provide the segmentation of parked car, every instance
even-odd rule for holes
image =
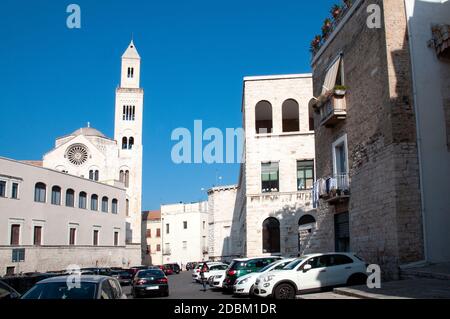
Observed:
[[[157,266],[159,269],[163,271],[166,276],[171,275],[173,275],[173,270],[171,268],[164,265],[161,265]]]
[[[147,295],[152,294],[158,294],[162,296],[169,296],[169,292],[168,279],[162,270],[158,269],[151,269],[147,270],[142,270],[137,273],[133,281],[132,292],[133,297],[136,298]]]
[[[163,265],[167,268],[170,268],[173,272],[174,273],[179,274],[181,270],[180,266],[176,263],[169,263],[171,264],[167,264]]]
[[[0,300],[13,299],[18,299],[20,298],[20,294],[13,288],[4,282],[0,280]]]
[[[197,266],[197,263],[195,262],[188,262],[186,265],[186,269],[187,271],[192,270]]]
[[[258,277],[271,271],[283,269],[287,265],[291,262],[295,260],[295,258],[289,258],[273,262],[265,267],[258,270],[249,274],[245,275],[241,277],[237,280],[234,286],[233,293],[240,296],[247,295],[252,295],[255,284]]]
[[[326,290],[335,287],[349,285],[364,284],[367,279],[366,271],[367,267],[365,262],[354,254],[348,253],[329,253],[325,254],[314,254],[301,257],[295,260],[286,266],[281,270],[276,270],[259,276],[255,283],[254,294],[261,297],[267,297],[271,296],[277,299],[293,299],[298,293]]]
[[[111,270],[110,276],[118,280],[121,285],[124,286],[131,285],[133,277],[132,276],[129,271],[123,270],[113,270],[112,272]]]
[[[21,295],[25,293],[30,289],[38,282],[45,279],[57,276],[60,276],[55,273],[46,273],[32,272],[34,273],[29,273],[4,277],[2,280],[5,283],[16,290]]]
[[[224,271],[228,268],[228,265],[220,262],[207,262],[208,270],[208,271],[204,273],[204,278],[208,279],[212,276],[218,275]],[[193,280],[198,281],[196,282],[201,282],[201,273],[200,271],[203,266],[203,265],[199,268],[197,268],[195,273],[193,273]]]
[[[194,282],[200,282],[200,276],[201,270],[204,264],[208,265],[208,269],[213,266],[218,265],[225,265],[219,262],[201,262],[196,265],[192,272],[192,278]],[[209,271],[205,273],[205,278],[207,279],[213,274],[209,275]],[[214,270],[218,270],[220,269],[216,269]],[[223,270],[227,268],[222,269]]]
[[[225,279],[226,275],[226,270],[224,270],[220,272],[219,271],[217,275],[211,276],[208,280],[209,286],[212,288],[220,289],[223,288],[223,283]]]
[[[81,275],[80,278],[79,286],[76,285],[79,283],[74,283],[74,286],[68,285],[72,278],[68,276],[62,276],[50,278],[40,281],[36,285],[23,295],[21,299],[126,299],[126,295],[122,291],[121,287],[118,281],[111,277],[95,275],[96,276],[86,275]]]
[[[138,271],[148,269],[148,266],[134,266],[127,270],[132,276],[133,279],[134,277]]]
[[[274,262],[282,259],[282,257],[274,256],[270,256],[268,257],[263,257],[249,258],[237,259],[233,260],[226,272],[226,277],[223,284],[223,288],[228,291],[232,291],[235,283],[237,279],[245,275],[250,273],[255,272],[270,264]]]

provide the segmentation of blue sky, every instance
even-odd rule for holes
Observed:
[[[208,188],[216,183],[216,176],[222,176],[221,184],[237,183],[239,164],[194,164],[174,165],[171,160],[171,150],[175,142],[171,141],[171,131],[178,127],[192,128],[196,119],[203,119],[203,127],[234,128],[242,126],[240,109],[242,93],[242,77],[249,75],[300,73],[310,72],[309,42],[318,32],[334,1],[328,0],[313,1],[287,0],[269,1],[263,0],[191,1],[97,0],[93,1],[17,0],[2,0],[0,6],[0,38],[3,44],[0,53],[0,98],[2,137],[0,141],[0,156],[18,159],[42,159],[42,155],[52,149],[56,137],[70,133],[88,122],[108,136],[113,136],[114,94],[119,82],[120,57],[127,46],[133,32],[136,46],[142,58],[141,86],[145,89],[143,201],[143,209],[157,209],[161,203],[191,202],[207,198],[202,188]],[[66,6],[75,2],[81,7],[82,29],[76,30],[66,28]]]

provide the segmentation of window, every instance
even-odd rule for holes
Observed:
[[[161,250],[161,245],[159,244],[157,244],[157,252],[160,252]]]
[[[106,196],[102,198],[102,207],[101,205],[102,209],[101,209],[102,211],[103,212],[108,213],[108,196],[107,198]]]
[[[98,246],[99,232],[99,230],[94,230],[93,233],[93,244],[94,246]]]
[[[159,228],[157,228],[156,235],[157,238],[160,238],[161,236],[161,229]]]
[[[130,200],[126,199],[126,216],[129,217],[129,201]]]
[[[207,222],[203,221],[203,226],[202,224],[203,229],[205,229],[206,223]]]
[[[183,229],[187,229],[187,221],[183,221]]]
[[[271,162],[269,163],[262,163],[261,175],[262,185],[262,191],[263,193],[270,192],[278,192],[279,190],[279,163],[277,162]]]
[[[117,214],[118,212],[118,201],[117,199],[113,199],[112,202],[112,208],[111,213],[113,214]]]
[[[35,199],[34,197],[35,202],[45,203],[46,201],[46,185],[43,183],[36,183],[35,188]]]
[[[289,99],[284,102],[282,106],[282,124],[283,132],[296,132],[300,130],[299,125],[299,107],[298,103],[294,100],[293,99]]]
[[[95,170],[94,173],[94,179],[95,181],[99,181],[99,170]]]
[[[18,190],[19,184],[17,183],[12,183],[12,187],[11,196],[12,199],[18,199]],[[0,193],[1,195],[1,191],[0,189]]]
[[[147,238],[151,238],[151,229],[147,229],[146,232],[146,236]]]
[[[169,234],[170,230],[170,228],[169,224],[166,224],[166,234]]]
[[[300,190],[310,189],[313,187],[314,179],[314,161],[297,161],[297,189]]]
[[[68,189],[66,192],[66,206],[69,207],[74,207],[74,194],[75,194],[73,189]]]
[[[327,70],[326,76],[323,85],[321,94],[323,95],[332,90],[333,90],[336,85],[344,85],[343,68],[342,56],[340,54],[330,65],[330,66]]]
[[[305,263],[301,268],[302,269],[307,264],[311,265],[311,268],[314,269],[327,267],[328,263],[328,255],[324,255],[324,256],[315,257],[311,258],[307,261]]]
[[[61,188],[58,186],[54,186],[52,187],[51,200],[51,204],[54,205],[61,205]]]
[[[15,224],[11,225],[10,244],[10,245],[15,246],[21,245],[20,244],[20,224]]]
[[[120,232],[116,231],[114,233],[114,246],[118,246],[119,244],[119,233]]]
[[[69,245],[71,245],[71,246],[75,245],[76,237],[76,228],[71,227],[69,230]]]
[[[98,196],[94,194],[91,197],[91,210],[96,211],[98,210]]]
[[[89,178],[90,180],[94,180],[94,170],[90,170],[89,173]]]
[[[280,253],[280,222],[275,218],[271,217],[266,219],[263,223],[263,253]]]
[[[347,176],[348,172],[348,162],[347,141],[347,137],[348,136],[344,135],[333,143],[332,147],[333,161],[333,171],[337,178],[343,177]]]
[[[123,137],[122,140],[122,147],[123,151],[125,148],[126,150],[128,146],[128,142],[127,137]]]
[[[335,239],[335,252],[350,252],[350,243],[349,220],[349,213],[347,212],[345,213],[335,214],[334,217]]]
[[[40,246],[42,243],[42,226],[34,226],[34,231],[33,244],[36,246]]]
[[[0,197],[6,197],[6,182],[4,181],[0,181]]]
[[[129,138],[128,149],[132,150],[131,149],[133,148],[134,142],[134,138],[132,137]]]
[[[336,266],[340,265],[349,264],[353,263],[353,260],[349,257],[345,255],[336,254],[334,255],[329,255],[328,266]]]
[[[183,249],[187,249],[187,241],[183,241],[182,243],[182,247]]]
[[[122,170],[120,170],[119,175],[119,181],[123,183],[124,183],[124,171]]]
[[[127,69],[127,77],[129,78],[133,78],[134,76],[134,68],[130,67]]]
[[[79,208],[82,209],[86,209],[87,205],[87,196],[86,192],[80,192],[79,195]]]
[[[273,124],[272,123],[272,105],[267,101],[261,101],[259,102],[258,102],[255,108],[255,122],[256,132],[257,134],[272,133]]]
[[[124,183],[126,188],[130,187],[129,186],[129,172],[127,169],[125,172],[125,183]]]

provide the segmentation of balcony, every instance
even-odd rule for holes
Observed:
[[[346,106],[345,93],[339,94],[334,93],[326,99],[326,101],[319,106],[317,110],[320,115],[320,125],[327,127],[332,127],[341,121],[346,119],[347,112],[346,110]]]
[[[321,199],[332,205],[344,202],[349,200],[350,196],[350,179],[348,174],[339,174],[329,177],[319,179],[314,183],[313,194],[314,199],[316,202]]]

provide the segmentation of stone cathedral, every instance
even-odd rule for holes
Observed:
[[[57,138],[55,142],[55,148],[43,156],[43,163],[44,167],[104,183],[125,187],[126,191],[126,244],[141,244],[141,208],[142,186],[142,155],[143,149],[142,142],[143,100],[144,92],[140,85],[140,65],[141,59],[132,40],[122,57],[121,66],[121,77],[120,86],[116,90],[114,138],[110,138],[90,126],[78,129],[70,134]]]

